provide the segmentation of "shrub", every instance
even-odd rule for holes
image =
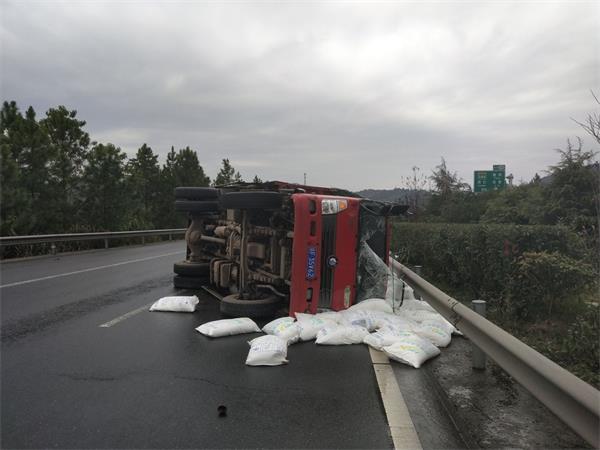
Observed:
[[[520,318],[527,319],[545,317],[551,317],[555,307],[559,308],[558,312],[564,312],[564,304],[573,304],[569,300],[580,296],[594,280],[593,271],[591,266],[556,252],[543,252],[525,252],[517,259],[507,290],[507,299],[511,315]]]
[[[503,299],[507,298],[513,278],[519,270],[519,261],[524,264],[521,258],[524,253],[539,252],[558,253],[575,261],[587,261],[589,257],[585,244],[578,235],[565,227],[498,224],[443,224],[421,223],[395,223],[394,228],[392,248],[402,262],[415,265],[422,265],[424,275],[434,283],[440,283],[446,287],[464,292],[472,298],[482,298],[487,300],[491,309],[506,310],[506,304]]]

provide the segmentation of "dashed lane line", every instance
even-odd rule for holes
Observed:
[[[399,449],[422,450],[422,446],[404,400],[388,358],[384,353],[369,348],[372,362],[388,422],[390,433],[395,449]]]
[[[5,288],[23,285],[52,279],[74,275],[109,268],[140,262],[183,253],[182,251],[168,253],[132,260],[106,265],[89,268],[76,271],[59,274],[33,279],[16,282],[2,285],[0,285],[0,288]]]
[[[155,302],[151,302],[138,308],[128,312],[120,316],[119,316],[112,320],[102,324],[98,326],[100,327],[107,328],[112,326],[144,311],[147,311],[150,305],[151,305]]]

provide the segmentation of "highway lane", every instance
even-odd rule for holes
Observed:
[[[53,309],[76,304],[87,299],[88,306],[96,299],[98,304],[102,305],[114,300],[113,292],[142,285],[147,286],[157,286],[166,283],[172,263],[185,258],[185,241],[176,241],[144,246],[124,247],[88,252],[3,262],[0,265],[0,285],[2,325],[33,317],[40,314],[46,315]],[[86,307],[80,303],[80,307]]]
[[[1,417],[3,448],[233,448],[254,448],[391,448],[392,444],[368,351],[365,346],[323,347],[310,342],[289,347],[289,365],[269,368],[244,366],[251,334],[212,340],[193,331],[199,324],[221,317],[216,299],[198,292],[201,302],[195,314],[152,313],[140,308],[162,296],[182,293],[171,286],[171,264],[183,257],[182,242],[5,263],[1,265],[3,285],[156,256],[151,259],[1,288],[2,316],[2,394]],[[141,311],[109,327],[98,326],[134,310]],[[218,417],[217,406],[227,405],[227,418]],[[181,250],[181,255],[158,256]]]

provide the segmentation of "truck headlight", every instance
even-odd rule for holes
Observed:
[[[346,209],[348,205],[347,200],[331,199],[323,199],[321,203],[322,213],[323,215],[330,214],[335,214],[342,211]]]

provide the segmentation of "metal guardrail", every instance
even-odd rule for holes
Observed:
[[[168,235],[170,236],[174,235],[185,234],[186,228],[179,228],[177,229],[143,230],[135,231],[103,232],[78,233],[64,234],[31,235],[27,236],[8,236],[0,237],[0,246],[17,245],[41,243],[49,243],[71,241],[104,240],[106,248],[108,245],[108,239],[135,237],[158,236]]]
[[[456,326],[483,351],[564,422],[595,448],[600,448],[600,392],[593,387],[558,365],[434,286],[400,263],[392,259],[392,266],[408,284],[436,309],[439,313]]]

